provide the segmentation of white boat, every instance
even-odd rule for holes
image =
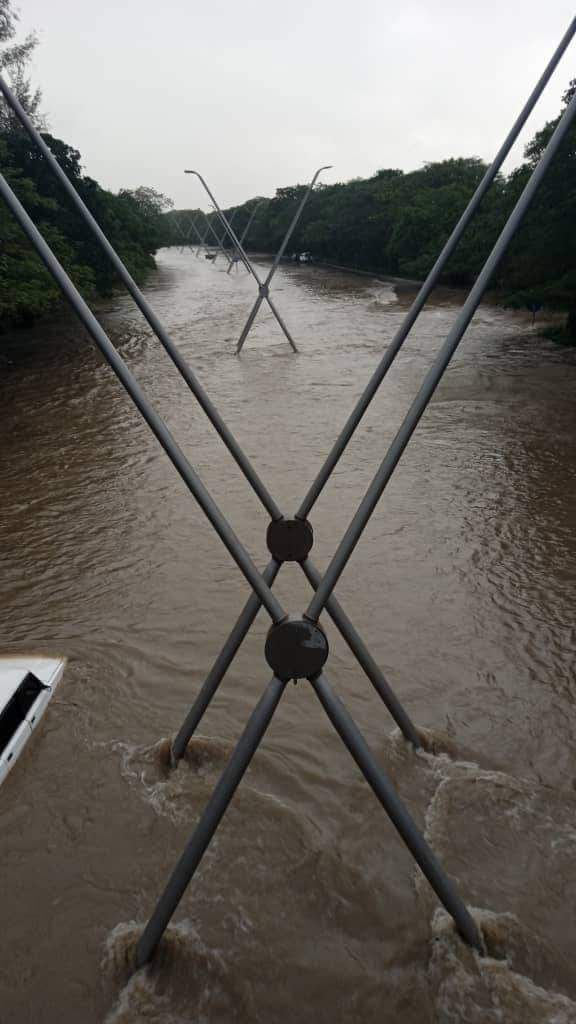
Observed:
[[[66,659],[35,656],[24,656],[16,657],[0,656],[0,786],[5,779],[37,727],[62,677],[66,663]]]

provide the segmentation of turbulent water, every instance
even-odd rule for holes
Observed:
[[[168,770],[165,751],[246,599],[248,587],[109,369],[71,319],[14,337],[0,366],[0,593],[2,650],[60,652],[70,658],[65,678],[39,732],[0,791],[1,958],[1,1024],[121,1022],[315,1024],[565,1024],[576,1021],[576,770],[575,766],[576,354],[533,335],[524,317],[483,305],[337,588],[341,602],[427,740],[426,751],[414,755],[343,643],[328,624],[331,649],[326,673],[481,924],[489,955],[481,959],[463,945],[342,745],[307,682],[290,688],[150,970],[131,972],[135,942],[269,674],[262,655],[268,619],[261,613],[177,773]],[[385,283],[310,267],[283,267],[275,280],[274,297],[299,346],[295,356],[264,309],[239,359],[234,345],[255,294],[251,279],[176,250],[165,250],[146,293],[286,513],[294,512],[359,392],[406,312],[412,295]],[[267,563],[265,514],[168,359],[127,298],[117,297],[99,308],[100,319],[260,567]],[[426,309],[313,514],[316,562],[324,568],[457,311],[460,296],[444,291]],[[295,613],[309,603],[309,585],[294,566],[279,575],[278,596]]]

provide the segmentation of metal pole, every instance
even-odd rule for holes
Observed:
[[[284,691],[286,683],[273,677],[251,716],[237,745],[177,865],[138,943],[136,955],[136,967],[140,968],[149,962],[188,885],[263,737]]]
[[[365,390],[358,400],[344,427],[297,512],[298,517],[307,518],[355,431],[374,396],[433,290],[436,286],[445,267],[500,169],[558,64],[576,32],[576,18],[574,18],[508,135],[482,180],[427,277],[403,322],[371,378]]]
[[[222,680],[261,607],[261,601],[254,592],[249,599],[200,690],[171,747],[171,757],[173,766],[182,758],[194,733],[217,691]],[[281,564],[272,559],[262,575],[266,583],[272,586]]]
[[[201,235],[196,225],[196,221],[192,226],[198,240],[198,244],[197,257],[199,254],[200,247],[204,248],[205,252],[207,251],[207,247],[205,241],[208,231],[206,226],[202,235]]]
[[[151,406],[141,388],[115,349],[111,342],[2,175],[0,175],[0,195],[4,200],[68,301],[102,353],[170,459],[193,496],[202,509],[252,588],[260,597],[271,617],[275,623],[285,618],[286,613],[259,573],[250,557],[198,476],[182,452],[161,418]]]
[[[258,295],[242,331],[236,349],[236,354],[239,354],[255,320],[262,303],[266,299],[285,335],[294,352],[297,353],[298,349],[288,329],[265,290],[267,286],[259,285],[259,295]]]
[[[265,298],[271,310],[284,333],[291,347],[296,354],[298,351],[297,347],[283,319],[277,309],[269,294],[265,294]],[[262,287],[269,288],[266,284]],[[238,347],[237,352],[241,351]]]
[[[182,240],[181,252],[184,253],[187,249],[192,250],[193,244],[191,241],[192,224],[190,222],[186,233],[181,231]]]
[[[184,250],[184,240],[185,236],[179,221],[175,220],[174,222],[176,226],[178,232],[180,236],[180,252],[182,253]]]
[[[200,244],[204,245],[206,237],[208,230],[206,225],[202,234],[201,235],[197,225],[198,217],[194,221],[193,228],[199,240]],[[201,211],[203,217],[205,217],[203,211]]]
[[[200,181],[203,187],[210,199],[213,207],[216,212],[225,231],[229,235],[247,268],[255,279],[258,285],[263,285],[251,262],[244,251],[240,241],[227,221],[215,197],[201,174],[195,170],[185,169],[184,173],[196,176]]]
[[[532,201],[576,115],[576,94],[566,108],[538,164],[532,174],[460,312],[442,348],[427,374],[418,394],[393,441],[328,567],[320,585],[305,614],[316,622],[348,561],[421,417],[432,397],[478,306],[487,287]]]
[[[247,237],[253,221],[258,211],[263,204],[265,200],[260,200],[253,209],[240,237],[241,244],[244,245],[245,240]],[[234,259],[235,263],[242,262],[241,257],[236,253]],[[228,274],[230,271],[230,267],[227,272]]]
[[[232,263],[232,259],[229,254],[223,243],[224,243],[227,233],[226,227],[219,239],[219,244],[222,251],[226,256],[229,262],[229,270]],[[238,209],[234,209],[231,218],[231,223],[233,223],[235,217]]]
[[[220,250],[229,262],[229,257],[227,253],[223,248],[220,240],[208,216],[205,213],[206,220],[208,227],[216,242],[216,248]],[[217,259],[217,252],[215,257]]]
[[[324,169],[330,169],[332,165],[327,165],[317,170],[306,190],[287,230],[266,279],[262,283],[257,274],[253,272],[259,287],[259,296],[251,312],[237,344],[236,352],[239,354],[250,331],[263,300],[266,299],[294,352],[298,351],[293,339],[269,296],[269,287],[295,228],[301,216],[305,206],[320,174]],[[245,262],[249,259],[243,249],[242,240],[238,241],[234,233],[229,231],[230,235],[237,244]],[[224,225],[228,226],[224,214],[220,211]],[[205,183],[201,177],[203,184],[207,187]]]
[[[269,286],[275,273],[287,247],[289,241],[301,216],[320,174],[324,170],[331,169],[333,165],[326,165],[316,171],[303,196],[286,233],[280,248],[277,253],[265,282]]]
[[[200,173],[194,170],[185,170],[185,173],[197,176],[208,195],[223,225],[247,269],[258,283],[259,299],[253,308],[249,318],[251,326],[254,320],[262,301],[266,300],[278,322],[294,352],[298,352],[296,346],[286,326],[273,305],[268,293],[268,285],[262,281],[244,250],[243,246],[225,217],[208,185]],[[240,343],[236,350],[238,354],[241,349]],[[242,334],[245,339],[246,327]]]
[[[257,595],[252,594],[245,606],[201,688],[172,745],[171,754],[173,763],[177,763],[184,754],[193,735],[217,691],[230,665],[261,607],[261,603]],[[337,600],[332,594],[326,605],[326,610],[408,742],[418,749],[421,745],[419,733]],[[315,591],[322,579],[319,572],[308,557],[300,566]],[[273,558],[262,575],[264,580],[272,587],[280,566]]]
[[[191,250],[195,246],[191,238],[192,231],[194,224],[191,220],[188,225],[188,229],[185,236],[186,242],[187,247]]]
[[[326,610],[383,702],[400,729],[405,738],[417,749],[421,747],[421,739],[416,728],[365,645],[333,594],[326,603]],[[315,591],[320,584],[321,575],[309,558],[299,564]]]
[[[245,241],[246,240],[253,222],[259,210],[266,200],[260,199],[254,207],[244,228],[240,237],[240,241],[243,246]]]
[[[269,283],[273,275],[310,194],[319,175],[325,167],[317,170],[286,233],[284,240],[271,269],[265,281],[261,280],[245,251],[242,244],[227,221],[214,196],[202,175],[194,170],[185,170],[185,173],[197,176],[211,200],[220,217],[221,221],[237,249],[245,265],[257,282],[260,302],[256,303],[251,312],[249,319],[250,323],[243,330],[235,352],[240,353],[249,330],[253,323],[262,301],[266,300],[291,346],[294,352],[297,352],[297,348],[283,321],[269,296]]]
[[[190,240],[189,245],[190,243],[191,248],[194,248],[196,257],[198,255],[199,243],[199,234],[196,228],[196,218],[195,218],[189,222],[189,232],[188,236]],[[196,237],[196,241],[193,241],[191,237],[193,232]]]
[[[236,353],[239,354],[246,338],[258,313],[258,312],[263,301],[263,297],[260,293],[256,299],[245,325],[241,333],[240,338],[237,344]]]
[[[480,933],[472,917],[458,894],[454,885],[445,873],[385,774],[376,762],[363,736],[345,707],[332,691],[324,676],[321,674],[310,682],[330,720],[371,788],[443,905],[454,920],[461,937],[482,955],[484,948]]]
[[[68,179],[55,158],[17,99],[0,76],[0,90],[34,143],[46,159],[50,169],[60,183],[117,273],[156,336],[169,356],[244,475],[271,517],[275,519],[282,518],[279,509],[233,435],[156,315],[94,218]]]

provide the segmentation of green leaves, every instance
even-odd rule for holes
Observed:
[[[0,131],[0,161],[4,174],[68,273],[85,297],[110,293],[117,283],[116,275],[82,219],[63,192],[46,163],[26,135],[18,131]],[[103,189],[92,179],[82,175],[80,154],[73,148],[48,134],[43,134],[44,139],[135,278],[140,281],[154,264],[153,253],[165,242],[161,211],[171,202],[154,190],[143,187],[132,192],[125,191],[117,195]],[[53,311],[62,302],[59,290],[7,210],[0,205],[0,323],[27,323]]]

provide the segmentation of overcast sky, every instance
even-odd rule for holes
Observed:
[[[368,176],[384,166],[410,170],[449,156],[479,156],[490,161],[574,15],[574,0],[504,0],[416,2],[412,0],[295,0],[265,3],[249,0],[33,0],[19,0],[22,32],[34,28],[41,38],[34,65],[34,81],[42,87],[50,131],[81,151],[85,171],[110,190],[148,184],[168,194],[179,207],[205,206],[197,180],[183,175],[184,166],[202,170],[222,205],[229,206],[256,195],[272,195],[276,188],[306,181],[320,164],[335,165],[322,178],[327,183]],[[562,92],[576,73],[576,43],[571,45],[523,135],[523,141],[559,110]],[[523,143],[516,148],[507,168],[521,161]]]

